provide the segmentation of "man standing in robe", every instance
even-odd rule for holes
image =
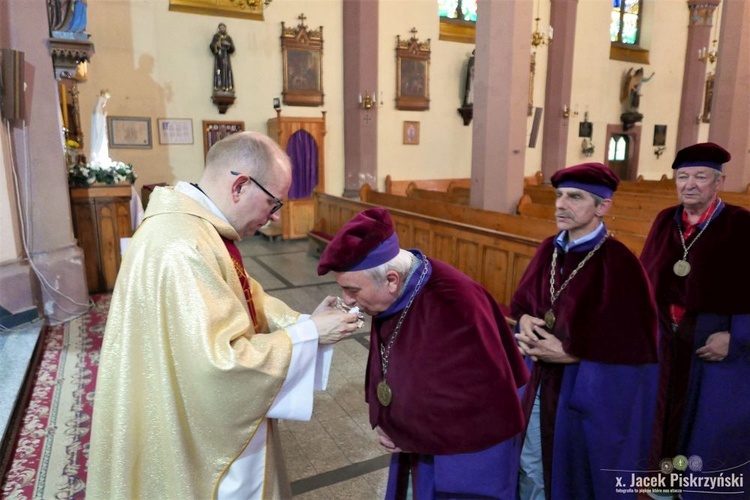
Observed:
[[[507,323],[496,302],[483,287],[452,267],[419,251],[401,249],[389,213],[381,207],[363,211],[342,227],[327,246],[319,261],[318,275],[332,271],[341,289],[344,303],[373,317],[365,389],[371,425],[378,431],[380,442],[392,455],[386,499],[404,498],[410,485],[416,499],[427,500],[438,498],[511,498],[511,487],[498,473],[498,469],[512,459],[512,438],[522,430],[523,419],[516,389],[527,381],[528,374]]]
[[[271,139],[254,131],[231,135],[210,148],[205,170],[198,184],[180,182],[172,188],[156,188],[151,196],[144,219],[126,250],[113,295],[99,363],[88,469],[87,498],[126,499],[207,498],[230,499],[285,498],[290,497],[274,434],[275,418],[310,420],[313,388],[326,384],[320,372],[330,360],[330,348],[319,351],[319,344],[332,344],[356,330],[357,316],[336,311],[334,297],[326,298],[311,316],[301,315],[266,293],[245,271],[236,241],[279,217],[280,196],[288,191],[291,175],[289,159]]]
[[[648,456],[656,395],[657,361],[656,345],[657,319],[655,304],[644,269],[630,250],[609,234],[602,221],[611,204],[619,179],[610,169],[599,163],[587,163],[559,170],[550,179],[557,192],[556,221],[560,232],[542,242],[524,274],[511,302],[513,316],[518,319],[517,343],[532,365],[531,380],[523,389],[522,404],[528,423],[523,439],[519,440],[520,468],[517,475],[519,499],[614,498],[636,498],[616,492],[617,476],[629,476],[629,471],[640,469]]]
[[[719,197],[724,178],[722,166],[732,158],[725,149],[713,143],[699,143],[680,150],[673,163],[677,195],[681,204],[663,210],[656,218],[641,256],[654,289],[659,313],[660,336],[659,341],[660,370],[659,391],[652,454],[652,468],[678,461],[675,457],[685,457],[691,466],[685,474],[698,472],[707,477],[744,473],[746,491],[750,468],[750,318],[750,296],[747,291],[750,280],[750,211],[726,203]],[[687,488],[695,491],[683,491],[682,498],[704,497],[707,489]],[[712,493],[738,491],[718,487]],[[702,465],[697,472],[692,465]]]

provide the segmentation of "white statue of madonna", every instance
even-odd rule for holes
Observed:
[[[92,113],[91,126],[91,144],[90,163],[102,166],[108,166],[113,162],[109,156],[108,147],[107,118],[105,108],[110,95],[105,89],[99,95]]]

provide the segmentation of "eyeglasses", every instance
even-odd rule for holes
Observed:
[[[248,175],[248,179],[256,185],[267,195],[271,198],[273,202],[273,206],[269,214],[273,214],[281,209],[283,205],[283,201],[276,197],[263,186],[255,179]],[[236,176],[242,173],[235,171],[230,171],[231,174]]]

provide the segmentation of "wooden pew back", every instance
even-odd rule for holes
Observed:
[[[522,236],[433,217],[389,206],[388,210],[394,222],[401,248],[419,248],[429,256],[444,261],[460,270],[485,287],[499,304],[508,305],[525,270],[542,239]],[[319,229],[333,235],[357,213],[368,208],[383,205],[356,201],[315,192],[313,196],[315,201],[316,218],[324,224]]]

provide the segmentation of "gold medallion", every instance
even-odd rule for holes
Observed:
[[[685,260],[679,260],[674,264],[673,269],[674,273],[678,276],[683,277],[687,276],[691,270],[691,265]]]
[[[377,388],[377,395],[378,399],[382,406],[390,406],[392,399],[392,391],[385,379],[378,383]]]
[[[552,330],[555,324],[556,318],[552,310],[550,308],[544,315],[545,326],[546,326],[548,330]]]

